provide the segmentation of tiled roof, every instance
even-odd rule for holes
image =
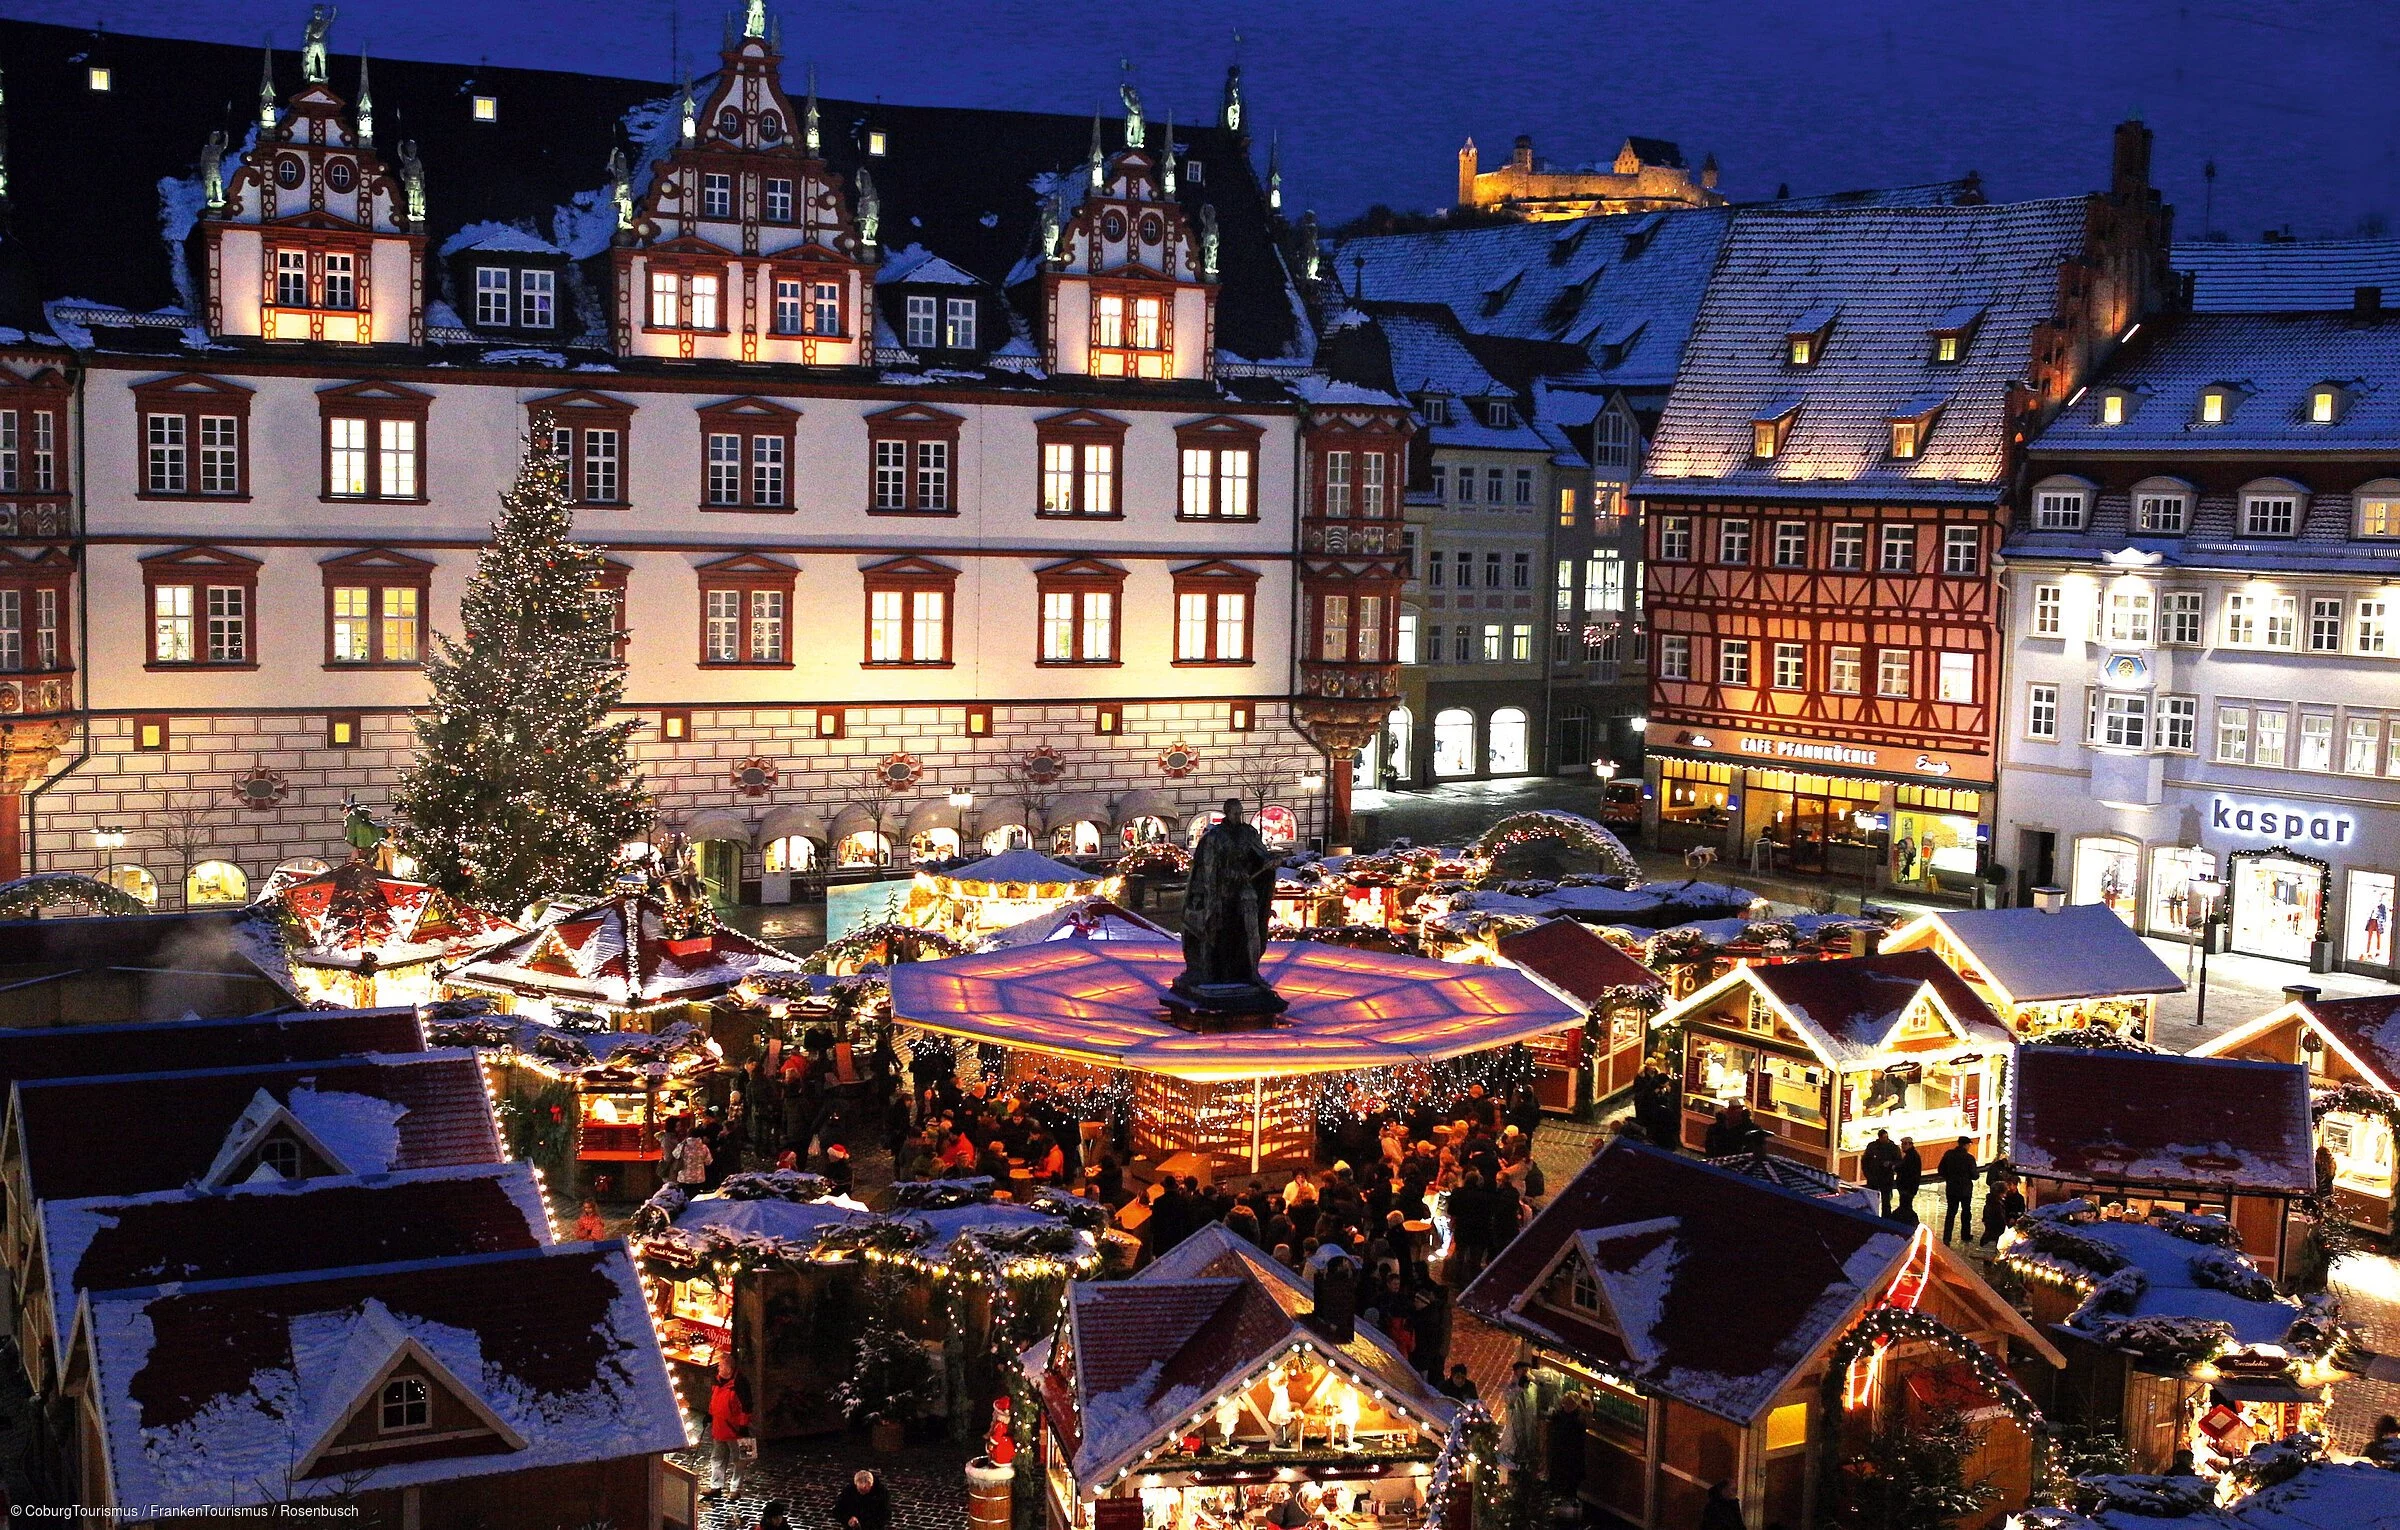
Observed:
[[[2204,242],[2178,243],[2172,247],[2171,266],[2193,278],[2192,307],[2196,313],[2268,313],[2351,309],[2358,286],[2381,286],[2387,302],[2400,303],[2400,240],[2379,240],[2231,243]]]
[[[1331,250],[1325,269],[1340,292],[1352,301],[1444,304],[1471,332],[1571,344],[1584,350],[1608,387],[1663,391],[1673,383],[1684,344],[1734,209],[1713,208],[1623,214],[1351,239]],[[1966,192],[1960,181],[1775,203],[1783,208],[1948,205]]]
[[[626,1245],[613,1241],[306,1274],[196,1283],[95,1295],[90,1308],[95,1381],[116,1502],[206,1506],[341,1495],[347,1487],[337,1461],[321,1475],[294,1477],[294,1466],[344,1420],[353,1401],[403,1345],[412,1341],[523,1445],[452,1454],[420,1449],[373,1467],[379,1490],[680,1449],[687,1432]]]
[[[26,1172],[36,1200],[136,1194],[184,1187],[205,1177],[237,1125],[253,1112],[261,1092],[288,1109],[355,1173],[499,1162],[502,1156],[485,1084],[473,1052],[443,1051],[426,1054],[19,1083],[13,1109]]]
[[[2076,998],[2178,992],[2185,986],[2134,931],[2103,904],[2074,905],[2054,912],[2025,908],[1936,912],[1923,917],[1921,937],[1916,926],[1897,932],[1884,948],[1888,952],[1930,942],[1937,927],[1953,941],[2010,1001],[2021,1003]]]
[[[0,23],[0,56],[8,59],[12,224],[38,293],[149,311],[181,301],[160,229],[161,182],[190,179],[209,131],[225,127],[238,147],[255,115],[258,49],[14,21]],[[435,249],[478,224],[512,225],[579,244],[606,199],[608,154],[621,146],[638,162],[649,130],[669,120],[674,85],[552,70],[411,61],[375,56],[372,81],[381,145],[388,154],[404,136],[420,144]],[[1088,111],[1028,112],[900,105],[870,98],[889,80],[858,78],[862,98],[823,97],[824,157],[846,179],[870,163],[892,247],[918,245],[996,288],[1032,249],[1041,211],[1034,181],[1082,165],[1092,129]],[[1245,143],[1216,126],[1178,123],[1174,134],[1184,158],[1205,164],[1205,180],[1185,174],[1179,196],[1194,217],[1203,203],[1214,206],[1221,240],[1217,345],[1240,357],[1280,357],[1301,341],[1300,319]],[[346,99],[355,94],[359,35],[347,19],[335,35],[331,87]],[[278,38],[277,83],[287,93],[299,83],[290,33]],[[786,87],[796,100],[805,87],[805,59],[797,48],[785,61]],[[474,122],[465,104],[472,93],[497,97],[498,121]],[[97,93],[86,88],[85,62],[111,66],[116,88]],[[883,153],[870,161],[865,151],[869,127],[884,134]],[[605,282],[605,254],[580,268]],[[709,77],[694,81],[695,100],[707,99]]]
[[[259,1182],[216,1192],[176,1190],[147,1195],[46,1202],[42,1208],[43,1255],[50,1274],[45,1298],[52,1304],[53,1332],[64,1343],[76,1292],[319,1270],[532,1248],[551,1241],[548,1219],[530,1163],[518,1162],[369,1176]]]
[[[1841,1331],[1889,1280],[1910,1246],[1906,1230],[1859,1209],[1620,1138],[1588,1164],[1459,1297],[1460,1305],[1477,1317],[1534,1340],[1579,1353],[1659,1393],[1744,1425],[1763,1413],[1795,1372]],[[1639,1323],[1635,1342],[1540,1300],[1538,1288],[1568,1244],[1613,1228],[1641,1234],[1616,1241],[1612,1302],[1618,1324]]]
[[[1749,981],[1769,993],[1833,1063],[1861,1060],[1880,1052],[1894,1027],[1925,987],[1931,986],[1950,1015],[1964,1027],[1970,1039],[2005,1044],[2010,1036],[1982,998],[1932,951],[1914,951],[1873,956],[1749,966],[1741,970]]]
[[[2308,1079],[2305,1069],[2294,1065],[2035,1044],[2016,1050],[2012,1091],[2010,1159],[2019,1171],[2047,1178],[2303,1195],[2315,1187]]]
[[[1598,1002],[1612,988],[1628,986],[1663,988],[1663,980],[1638,961],[1573,919],[1557,918],[1500,937],[1497,954],[1548,987],[1586,1006]]]
[[[1638,492],[1989,502],[1998,496],[2007,453],[2009,386],[2028,372],[2032,329],[2055,313],[2059,267],[2082,248],[2087,204],[2080,197],[2000,205],[1820,211],[1739,209],[1700,308]],[[1930,399],[1944,401],[1917,457],[1889,458],[1889,422]],[[1984,316],[1957,364],[1935,363],[1933,334],[1957,309],[1980,305]],[[1839,309],[1813,365],[1787,365],[1787,339],[1810,313]],[[1752,422],[1790,410],[1797,412],[1773,461],[1752,461]]]
[[[151,1072],[270,1063],[318,1061],[367,1053],[398,1054],[423,1051],[426,1045],[415,1011],[406,1007],[368,1010],[302,1011],[235,1018],[0,1030],[0,1082],[99,1076],[118,1071]]]
[[[2035,449],[2049,454],[2291,452],[2400,450],[2400,307],[2363,323],[2346,313],[2206,314],[2164,317],[2110,366],[2076,404],[2061,412],[2041,433]],[[2315,423],[2309,419],[2309,390],[2326,382],[2342,386],[2345,396],[2333,422]],[[2217,384],[2230,387],[2223,423],[2201,424],[2201,395]],[[2103,424],[2102,399],[2111,390],[2123,391],[2121,425]]]

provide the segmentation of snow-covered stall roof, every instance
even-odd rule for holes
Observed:
[[[1098,896],[1081,897],[989,935],[980,948],[995,950],[1054,940],[1148,940],[1171,941],[1178,938],[1161,926],[1107,898]]]
[[[286,1128],[339,1175],[501,1162],[503,1155],[479,1063],[469,1050],[420,1053],[18,1084],[12,1123],[23,1172],[36,1200],[144,1193],[202,1183],[232,1170],[245,1149]]]
[[[2334,1462],[2320,1459],[2301,1466],[2296,1475],[2262,1488],[2221,1509],[2213,1503],[2215,1483],[2200,1477],[2127,1477],[2103,1479],[2101,1486],[2108,1501],[2088,1515],[2063,1508],[2030,1508],[2011,1518],[2023,1530],[2396,1530],[2400,1525],[2400,1473],[2361,1461]]]
[[[1894,933],[1883,943],[1885,951],[1913,951],[1945,941],[1967,958],[1970,979],[1980,975],[2007,1003],[2018,1003],[2178,992],[2185,986],[2130,926],[2104,905],[2088,903],[2049,911],[2027,908],[1929,912]]]
[[[946,881],[976,891],[1008,885],[1070,886],[1092,892],[1105,880],[1102,875],[1067,865],[1035,851],[1019,848],[968,862],[946,871],[932,874],[937,881]]]
[[[146,1072],[262,1064],[320,1061],[363,1054],[399,1054],[425,1051],[426,1042],[415,1010],[407,1006],[358,1010],[295,1011],[229,1018],[42,1027],[0,1030],[0,1082],[95,1077],[130,1068]]]
[[[2387,1093],[2400,1094],[2400,991],[2352,998],[2292,1000],[2243,1025],[2209,1040],[2193,1050],[2193,1056],[2218,1056],[2233,1052],[2259,1035],[2293,1020],[2312,1028],[2373,1086]]]
[[[1438,1436],[1444,1433],[1454,1407],[1428,1385],[1394,1344],[1365,1321],[1354,1323],[1351,1340],[1340,1342],[1306,1320],[1315,1309],[1312,1288],[1220,1224],[1210,1224],[1129,1280],[1072,1285],[1065,1328],[1072,1368],[1055,1364],[1052,1340],[1029,1351],[1024,1362],[1051,1404],[1048,1415],[1070,1438],[1075,1478],[1086,1483],[1098,1480],[1183,1428],[1189,1417],[1297,1342],[1308,1344],[1357,1381],[1389,1395]]]
[[[1930,951],[1737,967],[1674,1007],[1666,1018],[1712,1005],[1731,985],[1746,985],[1758,991],[1829,1066],[1865,1065],[1888,1053],[1906,1019],[1928,998],[1949,1024],[1960,1044],[1979,1048],[2006,1047],[2012,1039],[1982,998]]]
[[[2011,1260],[2037,1264],[2073,1281],[2095,1297],[2072,1315],[2068,1326],[2103,1338],[2127,1320],[2174,1319],[2225,1324],[2236,1346],[2283,1345],[2306,1311],[2298,1301],[2275,1294],[2271,1283],[2238,1249],[2223,1242],[2178,1235],[2175,1221],[2112,1221],[2094,1217],[2089,1202],[2077,1199],[2039,1207],[2029,1215],[2036,1229],[2061,1229],[2068,1235],[2050,1249],[2013,1232],[2005,1251]],[[2183,1225],[2203,1234],[2230,1235],[2220,1218],[2183,1218]],[[2083,1242],[2107,1252],[2097,1263],[2117,1266],[2101,1269],[2084,1257]]]
[[[2299,1065],[2031,1044],[2016,1051],[2012,1088],[2010,1160],[2021,1173],[2055,1180],[2169,1187],[2192,1186],[2290,1196],[2307,1194],[2316,1187],[2308,1076]]]
[[[490,949],[448,974],[452,985],[542,997],[573,1005],[596,1005],[625,1010],[682,1002],[702,1003],[723,996],[746,977],[763,972],[802,973],[802,959],[737,931],[715,926],[680,936],[666,906],[645,892],[626,892],[564,913],[537,928]]]
[[[547,1212],[529,1162],[448,1167],[391,1174],[259,1181],[216,1191],[177,1189],[139,1195],[46,1202],[41,1209],[40,1256],[50,1274],[42,1298],[52,1306],[53,1332],[63,1344],[78,1292],[327,1269],[537,1247],[552,1241]]]
[[[1582,924],[1563,917],[1501,936],[1495,947],[1501,959],[1523,971],[1551,992],[1587,1008],[1606,999],[1612,990],[1626,988],[1664,989],[1664,980]]]
[[[342,1497],[365,1485],[377,1490],[661,1452],[685,1445],[685,1426],[629,1252],[613,1241],[310,1273],[189,1283],[90,1296],[85,1322],[114,1502],[202,1507]],[[400,1361],[410,1361],[473,1422],[440,1443],[409,1435],[399,1447],[330,1448],[361,1408],[375,1406],[377,1382]]]
[[[276,913],[297,936],[290,954],[318,966],[356,967],[360,956],[371,953],[384,968],[453,957],[516,930],[514,924],[452,898],[430,884],[388,875],[363,859],[356,859],[309,877],[273,876],[253,905]]]
[[[1803,1369],[1891,1285],[1912,1247],[1909,1232],[1867,1210],[1620,1138],[1593,1159],[1459,1297],[1461,1308],[1520,1337],[1569,1352],[1664,1395],[1744,1425],[1757,1420]],[[1568,1258],[1590,1259],[1607,1294],[1607,1320],[1544,1298],[1543,1286]],[[2055,1360],[2055,1351],[1937,1243],[1931,1253],[1955,1288],[1987,1299],[1991,1317]]]

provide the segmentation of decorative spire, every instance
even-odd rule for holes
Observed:
[[[1317,218],[1313,210],[1304,211],[1300,224],[1302,280],[1313,284],[1321,279],[1321,256]]]
[[[1095,110],[1087,162],[1090,188],[1097,193],[1105,188],[1105,174],[1100,111]]]
[[[1282,179],[1279,164],[1279,129],[1271,135],[1267,177],[1268,203],[1271,212],[1280,212],[1282,205]]]
[[[765,0],[748,0],[742,35],[745,40],[753,38],[766,40],[770,31]]]
[[[327,38],[336,15],[336,8],[323,4],[313,5],[305,30],[301,59],[304,83],[325,84],[329,79]]]
[[[1164,196],[1173,200],[1177,195],[1177,170],[1175,153],[1173,116],[1170,108],[1165,120],[1162,147],[1162,187]]]
[[[362,48],[359,64],[359,81],[356,112],[358,138],[363,143],[370,144],[373,136],[373,105],[369,80],[369,69],[367,56]]]
[[[277,101],[272,72],[272,48],[271,43],[264,50],[259,97],[259,115],[260,125],[263,130],[272,131],[276,124],[277,116]]]
[[[1244,109],[1241,76],[1241,67],[1237,61],[1229,66],[1223,93],[1222,124],[1225,131],[1238,135],[1243,131]]]
[[[692,93],[688,70],[683,77],[680,100],[680,135],[683,142],[689,144],[697,139],[696,105]]]
[[[811,62],[808,73],[808,85],[804,115],[805,147],[809,155],[816,156],[821,149],[820,115],[817,96],[816,66]]]

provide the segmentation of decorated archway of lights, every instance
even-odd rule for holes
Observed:
[[[1249,1172],[1307,1160],[1312,1143],[1313,1102],[1328,1075],[1374,1073],[1402,1088],[1412,1070],[1498,1049],[1581,1023],[1582,1016],[1512,969],[1456,964],[1311,942],[1272,943],[1261,958],[1260,972],[1290,1006],[1271,1022],[1199,1027],[1175,1017],[1162,1000],[1184,965],[1180,945],[1163,941],[1055,941],[895,967],[887,974],[896,1022],[1007,1049],[1013,1074],[1131,1076],[1137,1150],[1163,1157],[1185,1151],[1205,1154],[1224,1170]]]

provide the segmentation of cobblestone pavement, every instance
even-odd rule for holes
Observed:
[[[744,1472],[738,1496],[705,1500],[699,1530],[749,1530],[758,1523],[767,1500],[780,1498],[787,1504],[793,1525],[801,1530],[840,1530],[832,1518],[832,1506],[842,1486],[861,1466],[876,1470],[892,1495],[892,1530],[961,1530],[967,1519],[963,1468],[969,1449],[947,1444],[912,1445],[892,1455],[877,1455],[864,1438],[838,1435],[801,1441],[768,1443]],[[680,1452],[673,1459],[700,1474],[704,1486],[709,1482],[707,1450]]]
[[[2353,1254],[2336,1261],[2330,1284],[2342,1301],[2344,1319],[2359,1326],[2368,1347],[2382,1355],[2400,1355],[2400,1262],[2387,1255]],[[2333,1389],[2329,1414],[2329,1429],[2337,1449],[2358,1452],[2372,1439],[2375,1420],[2384,1413],[2400,1414],[2400,1383],[2362,1378],[2340,1382]]]

